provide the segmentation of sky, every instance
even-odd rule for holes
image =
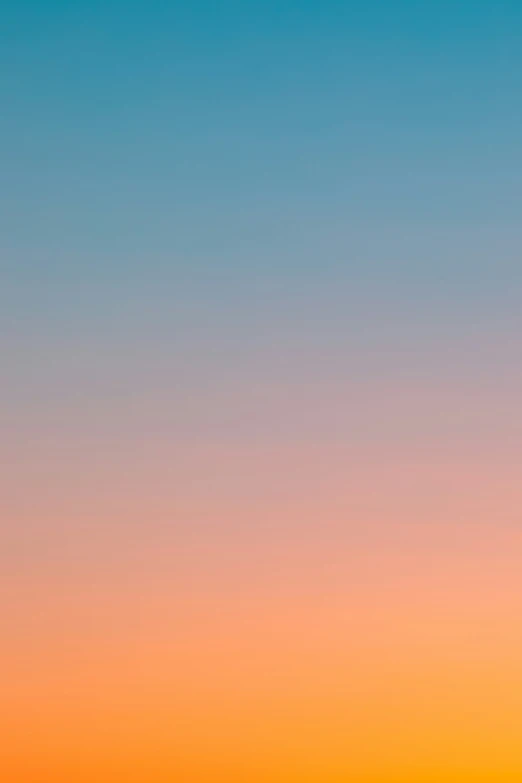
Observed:
[[[0,453],[1,693],[0,776],[23,783],[171,783],[263,783],[508,782],[520,780],[522,545],[520,526],[522,267],[520,262],[522,7],[516,2],[212,2],[21,2],[0,12],[0,146],[3,154],[0,199]]]

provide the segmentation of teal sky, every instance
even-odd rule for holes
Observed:
[[[320,277],[329,268],[352,270],[374,263],[382,275],[405,265],[432,276],[440,267],[488,265],[494,251],[496,264],[515,254],[520,197],[521,73],[521,10],[518,3],[475,2],[287,3],[17,3],[3,12],[1,93],[3,166],[2,235],[10,275],[118,276],[122,272],[147,276],[202,267],[233,267],[237,273],[309,273]]]
[[[397,2],[250,3],[12,2],[2,11],[0,92],[2,165],[1,224],[4,337],[11,364],[22,364],[21,344],[45,355],[68,339],[81,355],[86,340],[102,356],[112,338],[117,356],[148,336],[163,357],[176,345],[213,367],[219,355],[235,363],[223,346],[233,344],[256,365],[259,347],[284,353],[285,333],[303,354],[314,343],[319,354],[343,363],[343,340],[374,332],[420,341],[427,327],[449,345],[454,337],[499,328],[517,318],[522,269],[520,262],[522,7],[516,2]],[[54,372],[47,367],[37,382]]]

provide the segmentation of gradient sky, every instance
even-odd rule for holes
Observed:
[[[520,206],[522,202],[522,5],[514,2],[144,2],[40,2],[7,3],[0,16],[0,140],[3,162],[0,194],[1,514],[0,543],[2,630],[0,777],[22,783],[171,783],[289,783],[520,782],[521,661],[522,353]]]

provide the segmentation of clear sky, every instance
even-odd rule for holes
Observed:
[[[370,2],[21,2],[0,11],[0,312],[2,467],[0,566],[7,573],[4,641],[9,661],[0,684],[10,694],[0,720],[13,739],[4,777],[27,783],[37,780],[212,783],[244,781],[324,782],[518,781],[522,773],[516,728],[522,708],[520,614],[521,400],[522,6],[519,2]]]

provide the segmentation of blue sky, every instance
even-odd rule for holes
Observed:
[[[422,298],[441,321],[447,317],[448,303],[456,310],[480,310],[492,295],[497,313],[512,305],[519,282],[519,213],[521,190],[521,9],[518,3],[469,2],[293,3],[21,3],[3,11],[1,94],[3,119],[0,136],[5,161],[1,202],[4,279],[11,290],[7,310],[55,296],[58,309],[65,304],[60,284],[68,284],[68,308],[80,312],[92,285],[111,308],[109,284],[133,299],[151,284],[169,285],[176,307],[204,299],[211,308],[247,307],[260,290],[278,291],[282,309],[292,310],[296,287],[329,291],[338,298],[340,284],[349,296],[403,303],[406,311]]]

